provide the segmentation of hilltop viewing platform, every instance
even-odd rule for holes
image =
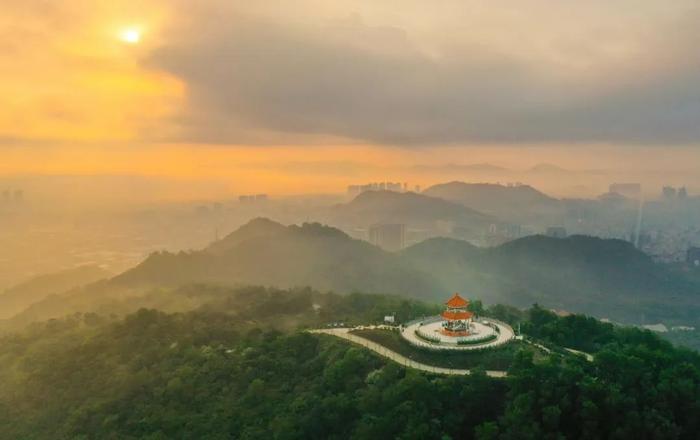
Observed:
[[[446,303],[446,308],[441,315],[418,319],[408,323],[401,331],[402,337],[413,345],[424,348],[440,350],[481,350],[502,345],[514,339],[515,335],[513,329],[507,324],[493,319],[477,318],[474,313],[468,310],[469,302],[456,293]]]

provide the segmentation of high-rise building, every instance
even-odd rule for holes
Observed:
[[[375,245],[389,251],[397,251],[403,249],[405,246],[405,234],[406,228],[404,224],[376,224],[369,227],[369,241]]]
[[[268,195],[266,194],[255,194],[253,195],[243,195],[239,196],[239,202],[242,203],[247,204],[262,203],[267,201],[268,199]]]
[[[673,199],[675,198],[677,194],[677,190],[673,187],[669,186],[664,186],[662,189],[662,197],[665,199]]]
[[[662,191],[662,199],[668,201],[677,200],[675,199],[682,200],[686,200],[688,197],[687,187],[683,186],[678,188],[671,186],[663,186]]]
[[[695,267],[700,267],[700,247],[690,247],[687,251],[686,257],[686,261],[688,265]]]
[[[407,183],[395,182],[374,182],[361,185],[347,185],[347,194],[350,196],[356,196],[364,192],[369,191],[390,191],[399,192],[406,191],[407,187]]]

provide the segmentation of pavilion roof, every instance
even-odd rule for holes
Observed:
[[[445,310],[441,315],[444,319],[449,320],[463,320],[471,318],[473,315],[473,313],[468,311],[457,311]]]
[[[458,294],[460,293],[455,293],[445,304],[450,308],[464,308],[468,306],[469,305],[469,301],[463,298]]]

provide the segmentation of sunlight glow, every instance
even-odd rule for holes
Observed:
[[[136,44],[140,42],[142,36],[140,30],[136,28],[128,28],[123,30],[120,34],[120,40],[128,44]]]

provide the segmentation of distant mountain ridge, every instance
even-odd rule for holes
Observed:
[[[367,191],[358,195],[350,202],[334,206],[332,214],[332,223],[337,224],[369,224],[386,222],[407,224],[416,226],[425,225],[432,225],[437,221],[452,221],[456,223],[475,230],[483,228],[486,224],[495,220],[492,216],[489,216],[470,208],[444,199],[411,192],[402,193],[390,191]]]
[[[469,183],[454,181],[448,183],[440,184],[429,187],[422,193],[430,196],[444,199],[454,203],[458,203],[486,214],[494,215],[506,221],[518,223],[525,223],[540,215],[550,216],[563,208],[560,201],[543,193],[528,185],[516,185],[510,186],[488,183]]]
[[[91,283],[100,279],[107,278],[113,274],[99,267],[88,265],[49,274],[38,276],[6,290],[0,294],[0,319],[8,318],[21,311],[32,304],[43,299],[52,294],[58,294],[82,285]]]
[[[549,163],[538,163],[527,170],[528,172],[535,173],[572,173],[573,171],[560,167],[560,166]]]
[[[332,206],[326,219],[328,224],[349,231],[355,231],[358,237],[366,238],[368,229],[374,224],[405,224],[408,242],[414,242],[429,236],[447,235],[451,237],[476,241],[481,239],[491,225],[502,223],[497,217],[484,214],[461,204],[439,198],[413,192],[375,191],[367,191],[358,195],[349,202]],[[365,231],[364,237],[359,231]]]
[[[474,205],[490,205],[509,202],[518,204],[533,203],[556,203],[558,200],[543,193],[528,185],[514,185],[510,186],[490,183],[470,183],[454,181],[447,183],[439,184],[431,186],[425,189],[424,194],[445,199],[464,204],[467,206]]]
[[[512,173],[513,170],[500,166],[488,163],[459,164],[457,163],[445,163],[447,164],[428,166],[430,165],[419,165],[412,167],[412,170],[420,172],[440,172],[455,173],[464,172],[487,173],[498,173],[505,174]]]

